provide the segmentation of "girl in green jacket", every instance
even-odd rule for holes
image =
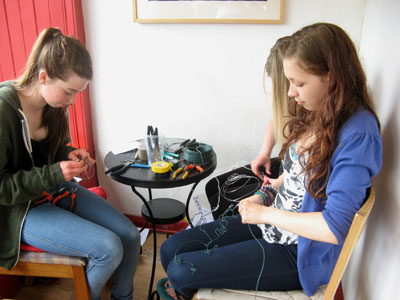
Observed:
[[[46,251],[62,255],[82,257],[87,259],[86,273],[92,299],[101,299],[102,288],[109,278],[113,275],[112,299],[127,300],[133,298],[133,279],[140,252],[140,236],[137,229],[128,218],[123,215],[104,199],[71,181],[75,177],[85,172],[87,168],[95,162],[85,149],[76,149],[66,145],[69,141],[68,106],[74,104],[77,94],[85,90],[92,77],[92,65],[89,53],[79,40],[62,34],[61,30],[54,28],[46,28],[40,35],[34,45],[28,60],[25,72],[17,80],[0,83],[0,234],[2,238],[0,242],[0,266],[10,269],[18,262],[21,241]],[[55,204],[48,201],[43,201],[43,195],[55,195],[68,194]],[[74,194],[76,198],[70,198]]]

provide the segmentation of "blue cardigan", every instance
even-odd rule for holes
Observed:
[[[379,172],[382,162],[382,143],[377,122],[374,116],[369,111],[359,111],[346,122],[340,131],[338,144],[330,163],[330,175],[326,190],[327,200],[324,204],[313,198],[306,192],[303,202],[302,211],[307,212],[321,211],[330,229],[336,237],[339,245],[315,241],[299,236],[298,243],[298,257],[297,262],[300,280],[305,292],[310,296],[314,294],[320,285],[328,283],[336,263],[352,221],[355,214],[365,201],[367,188],[371,186],[371,179]]]

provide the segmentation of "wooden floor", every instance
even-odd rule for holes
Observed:
[[[39,278],[32,287],[28,286],[24,286],[19,292],[14,300],[74,300],[76,299],[74,290],[73,281],[69,279],[65,279],[51,280],[47,281]],[[134,280],[134,300],[146,300],[148,292],[151,270],[153,255],[153,236],[150,234],[143,246],[143,250]],[[157,259],[156,273],[153,287],[153,291],[158,280],[166,276],[166,275],[163,269],[158,254]],[[110,300],[110,288],[108,284],[103,291],[102,299]],[[161,244],[166,238],[166,234],[157,234],[157,244],[158,252]]]

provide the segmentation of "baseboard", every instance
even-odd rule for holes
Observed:
[[[186,229],[189,225],[185,220],[172,224],[162,224],[156,225],[157,232],[170,234],[174,234],[181,231]],[[136,226],[142,228],[146,224],[146,228],[152,229],[153,227],[151,223],[147,223],[143,217],[135,215],[125,214]]]

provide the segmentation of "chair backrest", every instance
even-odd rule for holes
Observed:
[[[325,292],[323,300],[332,300],[343,275],[352,253],[359,238],[362,232],[373,206],[375,201],[375,190],[373,186],[369,190],[369,195],[367,199],[363,205],[356,214],[353,220],[347,236],[331,277]]]

